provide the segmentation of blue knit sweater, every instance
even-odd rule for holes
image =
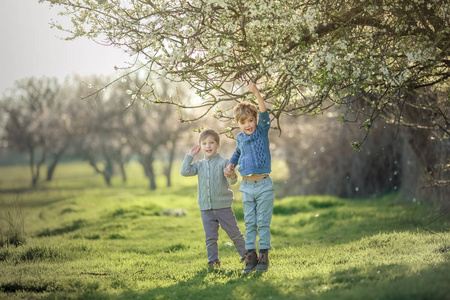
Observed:
[[[268,111],[259,114],[259,120],[255,131],[249,135],[243,132],[237,135],[237,146],[234,153],[230,159],[230,162],[236,166],[239,165],[238,169],[242,177],[243,176],[254,174],[265,174],[271,172],[271,159],[268,134],[270,127],[270,119]]]

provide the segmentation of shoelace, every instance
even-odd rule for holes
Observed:
[[[259,255],[261,256],[258,258],[258,263],[262,261],[266,261],[268,256],[268,255],[264,253]]]
[[[251,257],[253,253],[252,252],[248,252],[246,255],[246,257],[244,259],[244,263],[247,264],[248,264],[250,260],[250,256]]]

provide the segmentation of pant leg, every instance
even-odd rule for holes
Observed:
[[[271,244],[271,237],[270,226],[273,213],[274,199],[274,194],[273,183],[270,177],[263,179],[265,181],[260,187],[256,196],[256,201],[257,223],[259,238],[259,249],[272,249]]]
[[[244,179],[241,184],[240,189],[242,193],[243,210],[244,214],[245,228],[245,246],[246,250],[256,249],[257,226],[256,203],[253,196],[253,190],[250,183]]]
[[[206,210],[201,212],[201,216],[203,224],[205,235],[205,239],[207,254],[209,261],[219,260],[218,236],[219,238],[219,222],[214,214],[212,210]]]
[[[245,251],[245,241],[243,235],[238,226],[235,215],[231,207],[227,208],[214,210],[216,212],[216,216],[222,229],[225,231],[234,244],[237,251],[243,258]]]
[[[259,244],[260,249],[271,249],[270,239],[271,241],[270,225],[273,212],[274,195],[273,190],[273,183],[270,177],[266,177],[265,179],[254,181],[244,179],[241,184],[240,189],[242,194],[244,213],[244,217],[246,228],[245,234],[246,249],[256,249],[256,236],[259,234],[260,239]]]

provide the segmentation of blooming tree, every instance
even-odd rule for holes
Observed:
[[[163,74],[172,80],[188,82],[204,100],[199,104],[174,100],[169,102],[182,108],[203,106],[207,108],[201,117],[222,102],[242,101],[250,94],[241,86],[250,80],[258,82],[270,106],[273,117],[277,120],[284,114],[316,114],[336,104],[345,109],[339,119],[347,122],[347,112],[356,113],[356,121],[369,130],[372,123],[379,116],[385,117],[387,121],[408,124],[412,126],[428,126],[442,138],[449,135],[449,102],[448,98],[450,69],[450,4],[444,0],[377,0],[317,1],[295,0],[83,0],[39,0],[62,7],[61,15],[71,17],[72,25],[69,29],[54,22],[54,26],[67,31],[70,39],[83,36],[120,48],[136,57],[148,71]],[[408,107],[421,111],[434,118],[429,125],[402,119],[402,112]],[[142,99],[158,102],[151,89],[140,87],[131,96],[133,100]],[[424,94],[424,88],[433,89],[434,97],[428,97],[426,101],[410,94],[419,91]],[[219,110],[215,112],[218,118],[226,118],[227,114]]]
[[[4,147],[27,154],[31,175],[31,187],[35,188],[39,182],[41,167],[45,162],[50,152],[57,151],[58,146],[54,138],[54,119],[52,115],[58,105],[58,98],[61,87],[56,78],[36,78],[32,77],[24,79],[15,82],[15,88],[6,96],[0,99],[0,108],[1,114],[4,119],[4,128],[1,137]]]

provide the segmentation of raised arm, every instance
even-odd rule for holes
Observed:
[[[259,110],[261,113],[267,111],[264,100],[259,91],[255,83],[251,82],[250,82],[247,87],[249,91],[250,91],[256,96],[258,104]]]
[[[194,145],[185,157],[182,163],[181,170],[181,175],[184,176],[193,176],[198,174],[198,170],[197,166],[194,162],[193,164],[194,156],[197,155],[200,151],[201,147],[198,145]]]

